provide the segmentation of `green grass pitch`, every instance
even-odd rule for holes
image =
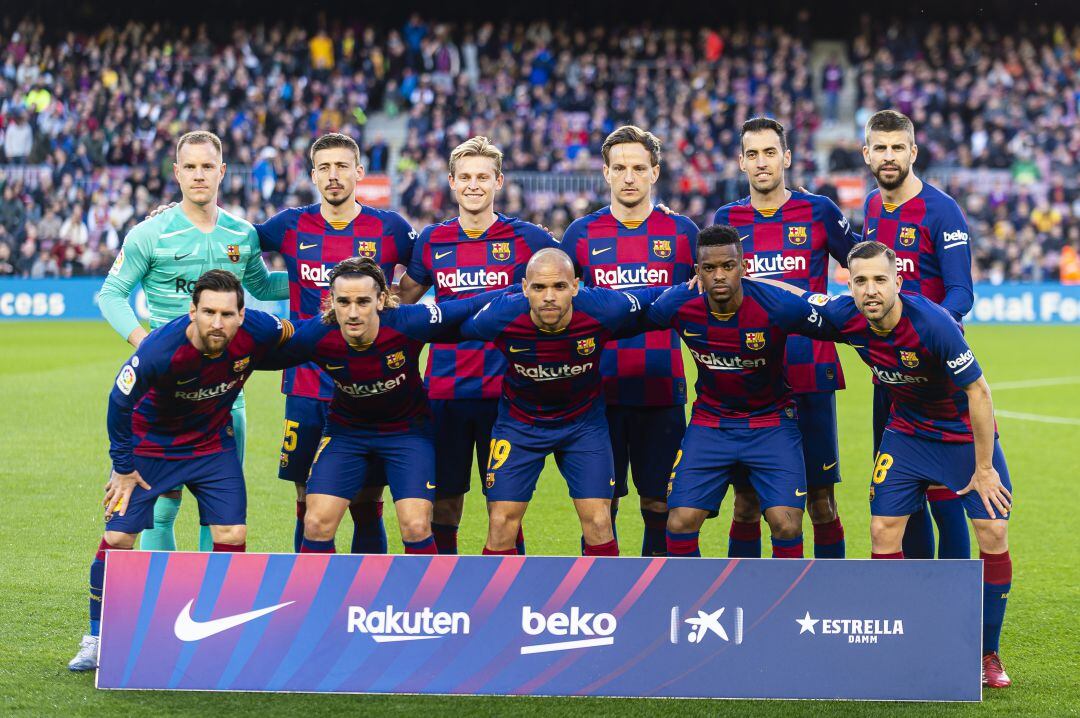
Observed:
[[[1002,438],[1015,486],[1016,513],[1010,530],[1015,576],[1003,639],[1003,655],[1015,686],[1005,691],[988,691],[981,705],[671,701],[584,699],[282,695],[96,691],[92,675],[69,674],[66,665],[86,628],[87,569],[102,532],[100,498],[108,467],[104,420],[106,398],[114,374],[127,354],[126,345],[102,322],[3,323],[0,357],[0,414],[5,433],[0,441],[0,488],[6,506],[0,526],[0,715],[159,716],[193,714],[321,715],[349,711],[415,716],[452,712],[471,715],[539,714],[592,715],[765,715],[806,716],[859,715],[1068,715],[1080,710],[1078,680],[1080,585],[1075,519],[1079,507],[1074,485],[1080,472],[1080,333],[1074,327],[972,327],[968,335],[993,388]],[[289,550],[293,527],[293,487],[276,479],[283,402],[276,374],[258,374],[247,388],[249,434],[247,469],[251,551]],[[870,375],[849,349],[841,349],[850,388],[839,395],[842,482],[837,489],[850,557],[869,556],[867,480],[870,469]],[[577,554],[579,531],[561,478],[550,464],[524,523],[530,554]],[[464,552],[480,552],[485,528],[483,507],[478,490],[470,494],[460,540]],[[632,496],[618,519],[623,553],[635,554],[640,540],[640,519]],[[720,520],[706,524],[701,549],[711,557],[725,554],[730,497]],[[196,546],[195,503],[188,494],[177,524],[180,548]],[[1073,423],[1047,423],[1008,414],[1071,418]],[[401,551],[400,540],[391,538],[391,551]],[[390,518],[387,529],[393,537],[397,528]],[[338,545],[349,543],[343,529]]]

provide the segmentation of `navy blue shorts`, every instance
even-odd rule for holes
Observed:
[[[306,397],[294,396],[286,396],[284,430],[280,456],[278,478],[303,485],[308,479],[315,456],[325,429],[330,402]],[[385,472],[380,461],[376,458],[373,462],[373,467],[370,479],[365,485],[372,486],[386,486]]]
[[[798,395],[795,396],[799,429],[802,436],[804,463],[806,467],[806,482],[808,487],[828,486],[840,482],[839,453],[835,392],[821,392]]]
[[[307,482],[307,493],[330,495],[350,500],[363,488],[382,485],[387,479],[394,500],[417,498],[433,501],[435,496],[435,454],[430,423],[425,422],[423,426],[405,432],[389,434],[378,434],[370,432],[352,432],[328,423],[328,433],[321,438]],[[376,461],[379,468],[378,472],[371,471]]]
[[[134,456],[135,468],[150,487],[148,491],[136,485],[124,517],[116,513],[105,524],[105,530],[134,534],[154,527],[153,507],[157,497],[164,493],[187,487],[197,499],[201,525],[246,525],[246,492],[242,469],[235,450],[231,450],[189,459],[166,459]]]
[[[806,486],[801,439],[797,420],[782,420],[780,426],[757,428],[709,428],[691,424],[687,429],[670,478],[667,499],[669,509],[681,507],[695,508],[711,512],[718,510],[730,484],[735,477],[744,476],[758,495],[762,512],[777,505],[803,509],[805,505]]]
[[[436,459],[437,498],[462,495],[470,491],[473,458],[475,454],[477,476],[483,479],[488,460],[492,429],[498,414],[499,399],[430,400],[433,418]]]
[[[973,443],[946,443],[885,430],[871,479],[870,490],[871,515],[884,516],[908,516],[923,508],[927,488],[932,485],[943,485],[956,492],[965,488],[970,482],[975,470],[975,451]],[[978,492],[972,491],[961,497],[968,516],[973,519],[990,519]],[[996,438],[992,463],[1006,489],[1011,492],[1012,488],[1005,456]]]
[[[498,417],[492,431],[491,453],[485,478],[487,501],[530,501],[548,455],[554,454],[556,462],[569,487],[569,495],[574,499],[597,498],[612,499],[615,482],[611,446],[603,403],[599,402],[582,417],[557,426],[541,426],[526,424],[511,417],[505,404],[501,403]]]
[[[872,424],[873,428],[873,452],[876,458],[891,410],[892,400],[890,393],[884,385],[874,383]]]
[[[658,407],[609,405],[606,410],[615,471],[615,498],[628,495],[628,474],[632,474],[633,481],[639,496],[661,500],[666,496],[666,485],[686,428],[686,414],[684,405]]]

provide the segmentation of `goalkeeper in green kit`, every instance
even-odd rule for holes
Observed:
[[[139,323],[128,301],[137,284],[142,284],[149,309],[152,330],[188,312],[195,281],[209,269],[223,269],[236,275],[255,298],[262,300],[288,299],[288,273],[268,271],[262,259],[258,236],[252,224],[217,207],[218,189],[226,171],[220,139],[209,131],[198,131],[186,133],[177,141],[174,175],[183,196],[182,202],[140,223],[129,232],[98,296],[102,314],[112,327],[135,348],[149,334]],[[173,524],[181,502],[181,491],[163,493],[154,506],[154,529],[142,531],[141,548],[145,550],[176,550]],[[243,392],[232,407],[232,422],[239,458],[243,462],[246,428]],[[212,540],[207,526],[201,526],[199,550],[211,551]]]

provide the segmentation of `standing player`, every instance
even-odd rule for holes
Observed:
[[[671,471],[668,496],[667,548],[670,556],[699,556],[699,530],[709,514],[718,510],[729,483],[744,473],[756,493],[772,534],[773,558],[802,558],[802,517],[807,492],[802,443],[795,402],[785,376],[784,356],[789,333],[820,334],[820,318],[811,306],[776,288],[742,279],[745,273],[741,237],[732,226],[710,225],[698,236],[696,273],[705,295],[681,285],[670,289],[647,310],[649,325],[675,328],[686,343],[698,367],[697,394],[690,423]]]
[[[454,149],[449,158],[449,185],[458,203],[459,216],[424,228],[417,241],[406,273],[400,281],[399,294],[403,302],[413,303],[434,285],[436,303],[470,297],[486,290],[501,289],[522,282],[527,261],[540,249],[559,245],[542,227],[494,212],[494,199],[503,186],[502,152],[482,136],[471,138]],[[506,361],[492,343],[476,341],[433,344],[428,355],[426,381],[434,419],[437,481],[433,528],[439,553],[457,554],[457,536],[475,453],[477,470],[482,480],[487,463],[492,429],[498,410]],[[524,554],[524,536],[518,536],[519,553]]]
[[[652,203],[652,189],[660,174],[661,143],[654,135],[635,126],[623,126],[608,135],[602,147],[604,177],[610,187],[610,205],[572,223],[563,235],[562,247],[581,269],[584,286],[619,289],[680,284],[691,279],[698,228],[691,219],[657,209]],[[643,527],[642,556],[665,556],[665,528],[667,519],[666,486],[668,475],[686,428],[686,386],[681,345],[676,332],[663,329],[612,342],[602,351],[601,369],[615,469],[616,486],[612,506],[614,520],[619,498],[628,494],[628,471],[639,494]]]
[[[814,292],[827,291],[830,255],[843,264],[848,252],[858,239],[838,207],[826,197],[786,189],[784,172],[792,163],[783,125],[775,120],[761,117],[747,120],[742,126],[739,165],[749,180],[750,196],[720,208],[714,215],[714,224],[735,226],[741,238],[747,275],[773,277]],[[844,376],[834,344],[795,335],[788,337],[785,358],[786,377],[795,395],[806,470],[807,506],[814,533],[814,554],[816,558],[845,558],[844,530],[837,511],[834,488],[840,477],[835,391],[844,388]],[[760,532],[760,511],[756,494],[746,483],[736,480],[734,510],[729,543],[729,557],[761,557]]]
[[[619,333],[636,334],[643,304],[661,293],[661,287],[638,290],[641,297],[605,289],[580,289],[572,261],[562,250],[551,248],[538,251],[527,265],[523,296],[516,294],[498,298],[461,326],[462,337],[492,341],[509,362],[497,419],[493,428],[485,483],[490,527],[483,554],[516,555],[516,536],[548,454],[553,454],[566,480],[581,523],[584,555],[618,555],[618,545],[613,533],[610,506],[616,481],[601,389],[598,354],[608,340]]]
[[[213,535],[213,551],[245,551],[246,541],[246,494],[231,409],[244,384],[265,355],[292,335],[293,325],[255,310],[244,311],[244,292],[239,280],[229,271],[211,270],[197,279],[189,303],[189,312],[148,334],[119,372],[109,398],[108,426],[112,472],[105,491],[106,529],[90,569],[90,630],[68,667],[75,672],[97,668],[105,551],[132,548],[138,533],[154,525],[154,500],[163,493],[187,486],[198,500],[200,521]]]
[[[358,144],[351,138],[335,132],[319,137],[310,148],[311,176],[321,197],[321,203],[284,210],[256,228],[264,250],[280,252],[285,259],[289,282],[290,318],[297,321],[319,316],[327,288],[327,277],[333,265],[355,255],[375,260],[387,277],[393,277],[397,265],[408,265],[416,233],[398,213],[361,205],[355,201],[355,187],[364,175]],[[322,433],[334,387],[330,376],[311,363],[285,370],[281,390],[287,395],[279,477],[296,484],[296,517],[293,549],[299,552],[304,530],[305,485]],[[352,553],[386,553],[386,535],[382,520],[382,488],[374,480],[349,508],[354,522]]]
[[[187,312],[196,280],[207,270],[215,268],[233,272],[257,299],[278,300],[288,297],[288,278],[284,272],[268,273],[262,259],[257,233],[251,224],[217,207],[218,189],[226,171],[220,138],[206,130],[185,133],[177,142],[174,175],[183,197],[181,202],[138,224],[130,231],[98,295],[102,314],[114,329],[137,349],[146,335],[127,300],[137,285],[142,284],[150,311],[150,328],[157,328]],[[173,526],[181,501],[181,491],[163,493],[154,506],[154,527],[142,532],[141,547],[147,550],[176,550]],[[231,412],[241,464],[246,440],[246,419],[242,392]],[[205,526],[200,534],[200,550],[210,550],[212,539]]]
[[[836,338],[850,344],[871,369],[876,381],[889,387],[893,402],[875,461],[870,489],[872,558],[904,558],[902,539],[909,516],[922,510],[928,485],[943,484],[958,495],[971,520],[984,564],[983,645],[983,685],[1005,687],[1011,684],[998,655],[1001,629],[1012,578],[1012,564],[1008,546],[1008,521],[1012,500],[1008,469],[997,436],[989,385],[954,316],[924,296],[899,290],[906,283],[897,271],[897,255],[881,242],[869,241],[858,244],[848,256],[850,297],[804,294],[837,333]]]
[[[391,296],[386,278],[374,259],[360,257],[343,260],[328,275],[330,306],[321,316],[301,322],[294,337],[277,352],[267,365],[286,366],[314,360],[332,380],[335,388],[326,423],[306,485],[305,529],[301,552],[335,553],[334,535],[351,499],[373,479],[369,464],[376,458],[383,464],[395,504],[405,552],[411,554],[435,554],[436,548],[431,526],[432,506],[436,488],[436,462],[429,405],[418,367],[419,355],[425,342],[445,335],[499,293],[486,293],[467,300],[446,302],[441,306],[401,305]]]
[[[954,199],[935,187],[919,179],[911,170],[918,153],[912,120],[895,110],[881,110],[868,119],[865,129],[864,160],[875,177],[878,187],[867,196],[864,206],[864,239],[882,242],[897,254],[897,272],[904,278],[908,290],[920,294],[941,305],[959,322],[973,304],[969,232],[965,217]],[[970,558],[970,541],[961,501],[955,493],[944,486],[934,483],[927,492],[930,508],[940,533],[939,558]],[[915,558],[932,558],[934,554],[933,530],[927,511],[915,511],[907,525],[904,549],[906,555]],[[890,393],[880,382],[876,382],[874,394],[874,446],[877,451],[889,412]]]

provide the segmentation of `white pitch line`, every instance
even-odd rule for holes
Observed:
[[[1043,387],[1073,384],[1080,384],[1080,377],[1072,376],[1074,377],[1064,377],[998,382],[991,385],[992,390],[1022,389],[1026,388]]]
[[[995,414],[1000,417],[1032,421],[1045,423],[1056,424],[1073,425],[1080,426],[1080,419],[1069,417],[1058,417],[1003,410],[995,410]]]

